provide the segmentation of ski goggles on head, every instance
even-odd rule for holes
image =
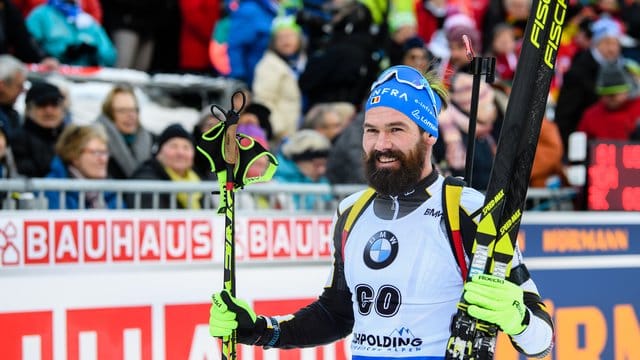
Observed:
[[[417,70],[411,67],[402,65],[398,65],[385,70],[372,85],[369,97],[365,106],[365,110],[380,106],[384,106],[392,108],[404,114],[415,122],[424,130],[436,137],[438,136],[438,126],[437,118],[442,105],[440,97],[436,95],[428,82],[422,74]]]

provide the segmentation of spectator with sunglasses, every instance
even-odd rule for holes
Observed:
[[[35,82],[27,92],[25,100],[25,120],[21,127],[16,131],[11,143],[19,173],[25,176],[38,178],[46,176],[50,170],[50,165],[54,155],[54,147],[65,126],[64,119],[65,114],[63,103],[64,97],[59,88],[52,84],[44,82]]]
[[[510,337],[516,349],[528,356],[542,357],[550,352],[553,336],[551,319],[523,262],[522,255],[516,244],[508,278],[504,279],[491,275],[480,274],[465,282],[469,259],[462,251],[454,255],[446,230],[444,208],[443,185],[445,181],[431,162],[433,147],[438,137],[438,117],[446,96],[443,84],[430,75],[426,78],[416,69],[404,66],[395,66],[382,73],[374,83],[365,105],[363,145],[366,177],[370,187],[346,198],[339,205],[334,217],[333,238],[334,256],[329,278],[323,292],[315,302],[289,315],[274,317],[257,315],[247,303],[234,297],[226,290],[213,294],[208,330],[212,336],[226,338],[236,331],[238,343],[274,348],[310,347],[330,343],[352,334],[351,351],[353,360],[398,359],[400,353],[404,359],[443,359],[449,338],[451,319],[462,293],[468,305],[467,311],[473,317],[495,324]],[[462,248],[469,250],[475,233],[476,214],[485,201],[483,195],[470,187],[460,187],[459,220],[462,225]]]
[[[61,134],[55,146],[56,156],[52,159],[51,170],[46,178],[67,179],[106,179],[109,154],[107,146],[108,141],[107,134],[101,126],[97,125],[68,125]],[[59,191],[47,191],[44,195],[48,198],[48,209],[102,209],[106,208],[113,209],[117,208],[116,193],[110,192],[89,191],[85,193],[84,199],[81,198],[78,192],[64,192],[64,202]],[[84,201],[83,205],[79,201]]]

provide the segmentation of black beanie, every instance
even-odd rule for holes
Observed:
[[[188,140],[193,143],[193,138],[181,125],[176,123],[171,125],[164,129],[164,131],[160,135],[157,140],[157,145],[156,149],[157,149],[156,153],[159,152],[163,145],[168,141],[173,138],[179,137],[184,138]]]
[[[424,41],[419,37],[417,35],[406,40],[402,45],[402,51],[403,57],[410,50],[415,48],[426,49]]]
[[[258,118],[260,127],[265,131],[268,140],[273,140],[273,133],[272,126],[270,121],[270,117],[271,113],[270,109],[264,105],[256,102],[253,102],[246,106],[243,112],[253,114]]]
[[[596,81],[596,91],[598,95],[612,95],[631,91],[633,86],[633,81],[622,65],[615,63],[613,64],[605,64],[601,65]]]

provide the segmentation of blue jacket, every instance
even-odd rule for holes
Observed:
[[[314,184],[329,184],[328,179],[324,176],[317,180],[319,181],[314,181],[303,174],[299,169],[295,162],[286,157],[281,154],[276,155],[279,164],[273,178],[276,182],[283,183]],[[310,195],[294,195],[293,200],[297,209],[308,210],[312,210],[317,209],[316,202],[328,202],[333,200],[332,196],[328,194],[324,195],[308,194]],[[321,208],[325,208],[327,206],[321,206]]]
[[[46,177],[51,178],[64,179],[71,178],[66,167],[58,156],[55,156],[51,163],[51,170]],[[79,192],[65,192],[65,209],[75,210],[79,209]],[[60,193],[57,191],[48,191],[44,193],[48,200],[48,209],[60,209],[61,202],[60,201]],[[116,193],[112,192],[104,192],[104,201],[107,209],[116,209]],[[85,203],[85,208],[89,208],[89,204]]]
[[[67,64],[85,66],[90,65],[111,66],[115,64],[117,52],[113,44],[100,24],[88,15],[84,13],[80,15],[86,23],[82,28],[78,26],[73,22],[69,22],[62,13],[53,7],[45,4],[34,8],[26,19],[26,24],[29,31],[41,47],[47,54],[56,58],[62,63]]]
[[[231,70],[230,77],[241,80],[251,87],[253,82],[254,68],[268,47],[271,35],[271,24],[277,13],[277,3],[270,0],[242,0],[237,10],[230,14],[229,32],[227,41],[228,45],[228,53]]]

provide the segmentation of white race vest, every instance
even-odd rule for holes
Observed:
[[[381,220],[374,215],[373,206],[369,206],[354,224],[344,248],[344,262],[345,276],[353,298],[355,322],[351,347],[354,359],[370,357],[382,358],[389,357],[419,357],[423,359],[441,359],[445,352],[451,319],[461,295],[463,284],[459,268],[455,260],[445,232],[441,225],[442,217],[442,196],[440,191],[434,191],[433,196],[409,215],[393,220]],[[441,188],[443,182],[437,181],[431,189]]]

